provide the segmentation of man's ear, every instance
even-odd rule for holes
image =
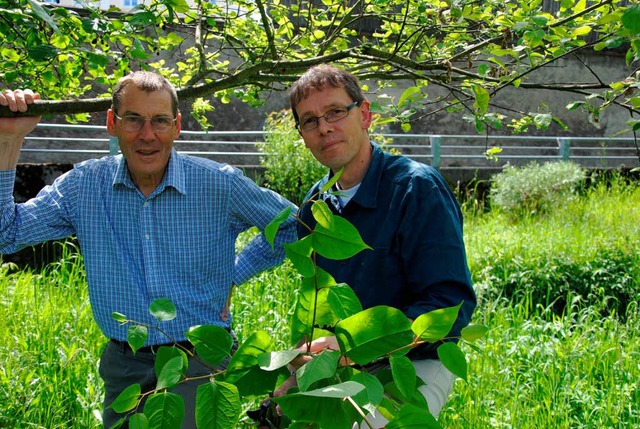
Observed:
[[[362,115],[362,128],[366,130],[369,128],[372,122],[372,114],[370,110],[370,102],[365,99],[361,102],[360,107],[360,111]]]
[[[178,111],[176,118],[175,131],[174,139],[175,138],[176,140],[179,136],[181,131],[181,113]]]
[[[108,109],[107,114],[107,119],[106,124],[107,130],[109,135],[114,136],[116,135],[115,124],[115,114],[112,109]]]

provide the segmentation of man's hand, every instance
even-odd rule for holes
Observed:
[[[7,118],[0,118],[0,170],[8,170],[15,169],[24,139],[35,127],[40,120],[40,116],[23,116],[25,117]],[[4,106],[15,112],[26,112],[29,105],[34,103],[40,96],[29,89],[21,90],[7,90],[0,92],[0,105]]]

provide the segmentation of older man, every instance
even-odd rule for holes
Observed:
[[[253,226],[263,230],[276,215],[292,204],[273,192],[259,187],[237,169],[205,159],[178,154],[172,145],[182,129],[176,91],[164,77],[151,72],[135,72],[121,79],[113,93],[112,106],[107,115],[107,131],[118,139],[122,154],[81,163],[46,187],[34,198],[23,204],[15,204],[12,196],[17,163],[23,141],[40,120],[36,117],[0,118],[0,253],[11,253],[33,244],[76,234],[84,259],[92,308],[97,323],[109,341],[101,358],[100,373],[105,383],[104,427],[110,427],[124,417],[108,407],[126,387],[139,382],[144,392],[153,389],[156,383],[154,364],[158,347],[174,339],[190,349],[185,334],[190,326],[209,324],[231,329],[225,307],[232,284],[241,284],[259,272],[279,264],[284,258],[283,244],[296,240],[295,220],[292,216],[280,227],[273,250],[263,234],[256,236],[239,255],[234,254],[237,235]],[[134,354],[127,343],[127,328],[112,318],[114,312],[124,313],[129,319],[153,326],[156,322],[149,313],[150,302],[160,298],[169,298],[177,308],[177,318],[162,323],[164,334],[151,330],[146,344]],[[39,96],[28,89],[0,92],[0,104],[16,112],[24,112]],[[195,428],[195,395],[199,380],[178,385],[174,391],[183,397],[185,404],[184,428]],[[211,370],[190,358],[188,376],[207,375]]]

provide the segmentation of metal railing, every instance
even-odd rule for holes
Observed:
[[[534,161],[540,163],[556,160],[572,160],[587,168],[599,168],[638,167],[640,156],[636,142],[631,138],[513,136],[402,134],[382,134],[389,146],[414,159],[442,169],[497,169],[508,163],[515,165],[523,165]],[[82,125],[39,124],[31,135],[27,137],[20,159],[20,163],[72,163],[119,152],[117,139],[109,136],[104,126]],[[255,168],[260,166],[260,157],[266,155],[257,149],[256,143],[264,141],[264,131],[183,131],[174,145],[179,152],[210,158],[242,168]],[[487,158],[486,151],[496,146],[502,151],[493,159]]]

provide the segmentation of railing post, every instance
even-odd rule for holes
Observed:
[[[118,138],[114,136],[111,136],[109,140],[109,151],[110,155],[114,155],[118,154],[119,150],[119,145]]]
[[[559,152],[560,158],[564,161],[568,161],[570,158],[570,146],[571,146],[569,138],[558,138]]]
[[[432,158],[432,162],[431,164],[434,168],[439,169],[441,161],[441,136],[434,136],[436,135],[430,137],[431,150]]]

